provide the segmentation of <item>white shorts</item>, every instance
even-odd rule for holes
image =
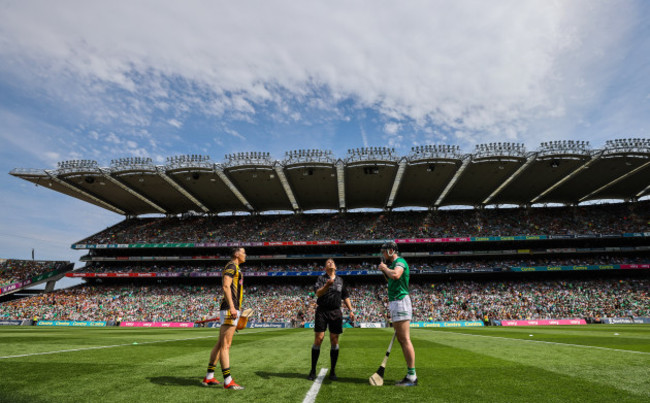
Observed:
[[[409,322],[412,318],[412,306],[410,296],[406,295],[403,299],[389,302],[389,309],[391,314],[391,318],[392,322],[398,322],[408,320]]]
[[[229,325],[233,326],[237,325],[238,318],[239,318],[241,313],[238,309],[237,314],[237,318],[232,318],[229,310],[221,310],[220,313],[220,325]]]

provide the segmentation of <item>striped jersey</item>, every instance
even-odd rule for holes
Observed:
[[[223,277],[228,276],[232,278],[232,282],[230,288],[233,302],[235,310],[240,310],[243,298],[243,277],[238,265],[231,261],[225,266],[222,275]],[[220,308],[220,310],[229,310],[230,307],[226,298],[224,294]]]

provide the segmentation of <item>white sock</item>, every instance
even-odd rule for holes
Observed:
[[[214,372],[207,372],[206,379],[209,380],[214,378]]]
[[[228,376],[224,379],[224,384],[227,385],[232,381],[232,377],[230,375]]]
[[[406,377],[409,381],[415,381],[417,378],[416,374],[410,375],[407,374]]]

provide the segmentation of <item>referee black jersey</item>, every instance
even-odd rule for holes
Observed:
[[[321,297],[317,297],[317,303],[318,309],[331,310],[336,309],[340,309],[343,300],[349,297],[347,289],[344,284],[343,280],[340,276],[336,276],[334,282]],[[323,287],[330,278],[327,274],[319,276],[314,287],[314,292]]]

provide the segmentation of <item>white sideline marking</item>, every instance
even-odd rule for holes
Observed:
[[[324,378],[327,373],[328,369],[323,367],[320,371],[318,376],[309,390],[302,403],[312,403],[315,401]]]
[[[640,354],[645,355],[650,355],[650,352],[645,352],[641,351],[620,349],[610,348],[598,346],[584,345],[565,343],[561,343],[538,340],[521,339],[496,336],[480,335],[451,332],[449,333],[454,334],[469,336],[482,337],[500,339],[508,340],[513,341],[520,341],[536,343],[540,343],[556,345],[564,346],[577,347],[598,349],[610,351],[632,353]]]
[[[60,353],[82,351],[98,349],[102,349],[125,346],[130,346],[134,343],[126,343],[124,344],[113,345],[103,346],[97,346],[84,348],[74,349],[61,350],[45,352],[25,354],[16,355],[8,356],[0,356],[0,359],[5,359],[27,357],[34,356],[55,354]],[[138,345],[180,341],[193,340],[207,338],[219,337],[219,335],[214,335],[210,336],[206,336],[190,338],[178,339],[163,340],[144,342],[138,342],[137,346]],[[268,331],[272,329],[266,329],[262,330],[253,332],[247,332],[244,334],[250,334]]]

